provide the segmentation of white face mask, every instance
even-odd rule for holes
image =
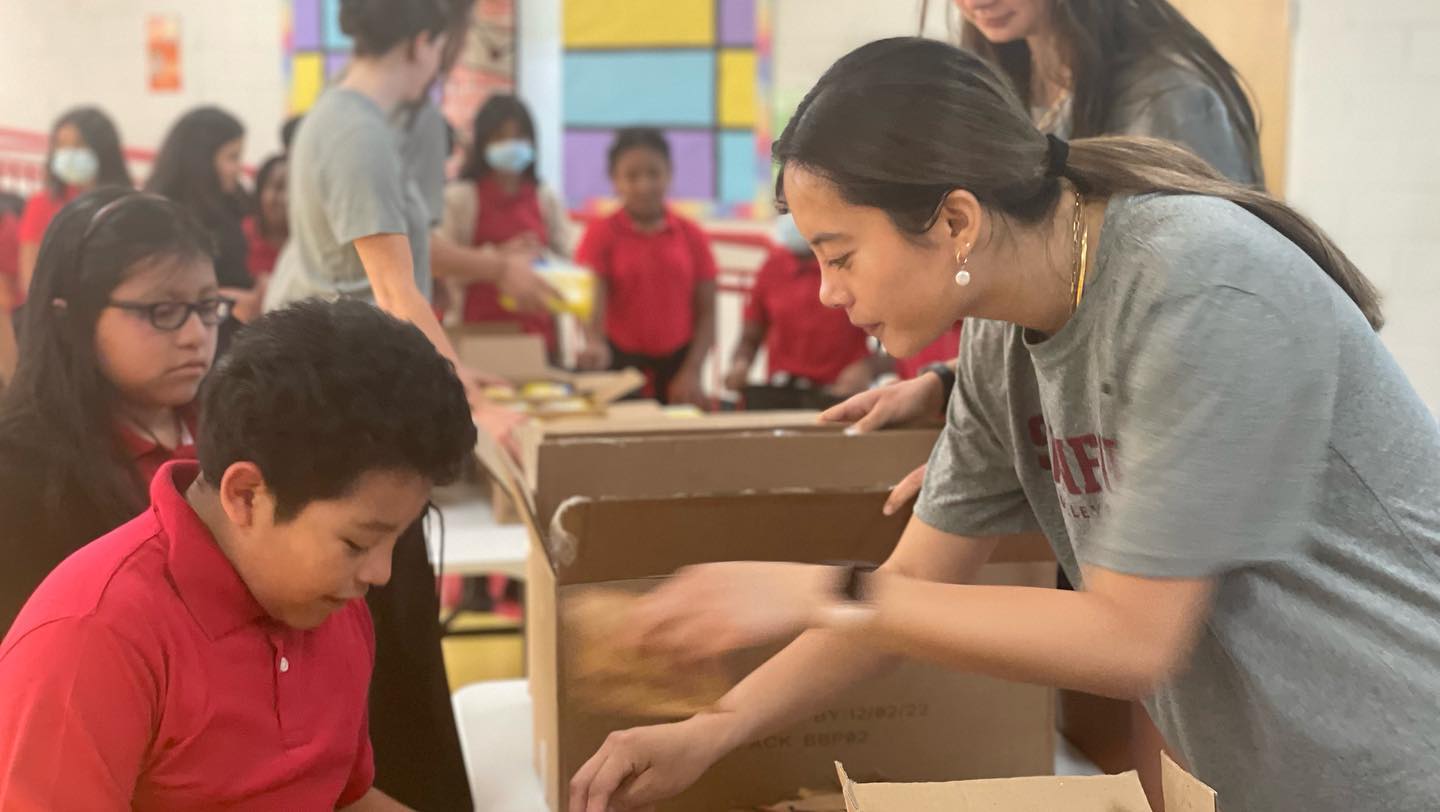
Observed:
[[[798,230],[791,215],[787,213],[780,215],[777,219],[771,236],[777,244],[787,249],[793,254],[802,255],[812,254],[812,250],[804,236]]]
[[[94,182],[98,173],[98,158],[92,150],[82,147],[73,147],[69,148],[56,148],[51,163],[52,172],[64,183],[71,186],[86,186]]]

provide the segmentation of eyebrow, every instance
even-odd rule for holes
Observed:
[[[842,233],[832,232],[822,232],[809,241],[813,247],[819,247],[825,243],[836,241],[848,238],[848,236]]]
[[[398,531],[400,528],[396,525],[379,520],[371,520],[359,524],[358,528],[364,530],[382,533],[390,533]]]

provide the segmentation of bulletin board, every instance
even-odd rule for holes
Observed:
[[[607,151],[618,128],[640,125],[657,127],[665,133],[672,149],[674,174],[670,197],[677,207],[695,216],[752,218],[769,212],[769,134],[768,91],[770,41],[769,0],[563,0],[562,112],[565,195],[573,210],[605,211],[614,204],[607,168]]]

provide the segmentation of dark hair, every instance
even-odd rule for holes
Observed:
[[[421,33],[427,33],[433,38],[451,30],[457,18],[456,3],[464,0],[340,0],[339,22],[342,32],[352,38],[354,53],[357,57],[376,57],[384,55],[397,46],[408,42]]]
[[[98,160],[98,169],[95,186],[121,186],[129,188],[134,185],[123,154],[120,137],[114,123],[103,111],[96,107],[78,107],[65,112],[56,121],[51,129],[50,142],[45,164],[47,190],[56,200],[63,197],[67,185],[55,173],[52,167],[58,131],[66,125],[75,126],[87,146],[94,152]]]
[[[492,170],[485,158],[486,146],[493,135],[508,122],[515,122],[523,135],[533,143],[537,140],[533,119],[526,105],[516,95],[498,94],[488,98],[478,111],[473,122],[470,149],[461,172],[461,178],[474,181],[488,176]],[[539,183],[534,161],[522,175],[529,181]]]
[[[219,107],[199,107],[185,114],[173,125],[163,142],[151,174],[145,186],[146,191],[169,197],[192,211],[208,226],[213,227],[240,213],[244,206],[244,198],[224,192],[216,168],[216,156],[221,147],[244,136],[245,131],[241,121]]]
[[[1121,90],[1116,79],[1149,57],[1160,55],[1192,68],[1216,91],[1249,150],[1251,165],[1260,168],[1257,119],[1235,69],[1222,57],[1209,40],[1166,0],[1045,0],[1057,33],[1061,60],[1070,72],[1072,87],[1072,138],[1101,136],[1110,133],[1112,110]],[[1009,77],[1022,101],[1029,109],[1032,72],[1031,50],[1024,39],[998,44],[989,42],[978,29],[967,21],[962,26],[961,44],[995,64]]]
[[[620,158],[625,152],[634,149],[650,149],[660,154],[668,165],[672,162],[669,142],[659,129],[651,127],[629,127],[617,131],[615,138],[608,152],[608,172],[613,173]]]
[[[273,173],[279,168],[286,164],[289,157],[284,153],[270,156],[261,164],[255,176],[254,187],[254,193],[251,200],[252,206],[251,212],[256,219],[256,224],[263,228],[265,226],[261,201],[262,191]]]
[[[343,497],[364,472],[383,470],[414,471],[437,485],[454,481],[473,450],[477,435],[465,393],[454,369],[418,328],[359,300],[307,300],[267,314],[242,331],[204,385],[201,396],[203,418],[196,448],[206,482],[218,486],[225,471],[237,461],[256,463],[276,499],[276,520],[288,521],[312,501]]]
[[[780,169],[776,184],[777,202],[784,208],[784,167],[793,163],[830,180],[847,203],[883,209],[900,231],[918,240],[932,227],[939,204],[954,189],[966,189],[995,214],[1033,225],[1053,213],[1062,193],[1061,179],[1048,174],[1049,141],[1035,126],[1011,85],[977,55],[931,39],[895,38],[866,44],[838,60],[803,99],[771,152]],[[1297,245],[1349,295],[1376,330],[1384,323],[1374,286],[1320,229],[1290,207],[1259,190],[1231,182],[1185,149],[1156,138],[1100,137],[1073,141],[1063,177],[1094,197],[1153,193],[1205,195],[1224,199],[1241,206]]]
[[[32,475],[44,483],[45,496],[34,511],[79,510],[78,499],[117,526],[145,506],[144,486],[114,431],[118,394],[103,373],[95,353],[95,326],[112,293],[137,264],[151,259],[185,261],[212,256],[211,242],[203,229],[179,205],[160,197],[112,187],[91,191],[69,204],[57,215],[41,242],[19,339],[19,362],[11,383],[0,396],[0,447],[28,449],[35,466]]]
[[[287,155],[290,153],[295,136],[304,118],[304,114],[300,114],[289,117],[282,125],[280,131],[280,139],[282,147],[282,152]]]

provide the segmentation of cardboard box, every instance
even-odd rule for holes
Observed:
[[[450,336],[460,360],[466,366],[506,379],[514,392],[497,395],[495,400],[515,402],[528,413],[543,419],[603,416],[610,404],[641,388],[646,380],[641,373],[632,369],[604,372],[570,372],[549,366],[543,338],[537,335],[496,333],[485,329],[476,330],[468,328],[451,329]],[[530,392],[527,388],[536,387],[549,390],[554,386],[563,387],[563,391]]]
[[[844,767],[837,763],[847,812],[960,812],[964,810],[990,810],[997,812],[1150,812],[1151,808],[1135,773],[1088,777],[1036,777],[923,784],[877,783],[856,783],[849,778]],[[1168,812],[1217,812],[1216,793],[1165,756],[1162,764],[1164,801]]]
[[[884,517],[880,511],[891,484],[927,459],[936,431],[896,431],[856,437],[814,426],[814,415],[770,415],[700,421],[570,422],[543,426],[534,437],[529,474],[482,441],[482,458],[505,473],[533,535],[527,591],[531,691],[535,706],[536,762],[551,810],[564,810],[569,779],[612,731],[657,720],[590,713],[570,700],[566,653],[571,643],[561,619],[570,600],[596,586],[649,590],[681,566],[724,560],[828,561],[885,559],[892,550],[909,515]],[[899,782],[1042,774],[1053,769],[1054,691],[910,663],[853,690],[807,721],[727,756],[683,795],[658,808],[663,812],[744,808],[792,796],[797,789],[836,787],[833,764],[836,757],[868,765],[873,776]],[[984,582],[1038,586],[1053,585],[1054,563],[1047,545],[1001,550],[981,574]],[[748,652],[729,663],[736,679],[763,661],[771,652]],[[535,488],[517,484],[530,474]],[[974,732],[957,742],[956,731]]]
[[[533,555],[529,585],[530,677],[536,716],[536,761],[552,810],[564,810],[568,780],[614,730],[655,723],[657,719],[593,713],[572,700],[567,661],[574,646],[561,622],[568,603],[596,585],[638,591],[652,589],[679,566],[718,560],[779,560],[818,563],[833,559],[882,560],[891,551],[907,516],[882,517],[883,491],[772,493],[644,499],[571,499],[557,512],[544,559]],[[671,812],[745,807],[785,797],[800,787],[832,787],[834,758],[866,764],[873,776],[897,782],[1047,773],[1053,766],[1053,693],[1050,689],[955,673],[936,666],[907,662],[884,676],[854,689],[808,720],[723,758],[694,787],[658,809]],[[1054,576],[1048,549],[1003,550],[982,572],[982,582],[1046,587]],[[727,663],[737,680],[774,652],[739,654]],[[957,740],[955,731],[973,731],[975,735]]]
[[[524,483],[535,505],[539,528],[548,528],[558,507],[571,497],[603,498],[725,493],[744,491],[888,489],[926,461],[938,435],[935,429],[897,429],[869,435],[847,436],[839,427],[817,425],[815,411],[718,414],[687,418],[641,413],[631,416],[615,413],[603,420],[580,419],[550,423],[533,423],[520,431]]]

